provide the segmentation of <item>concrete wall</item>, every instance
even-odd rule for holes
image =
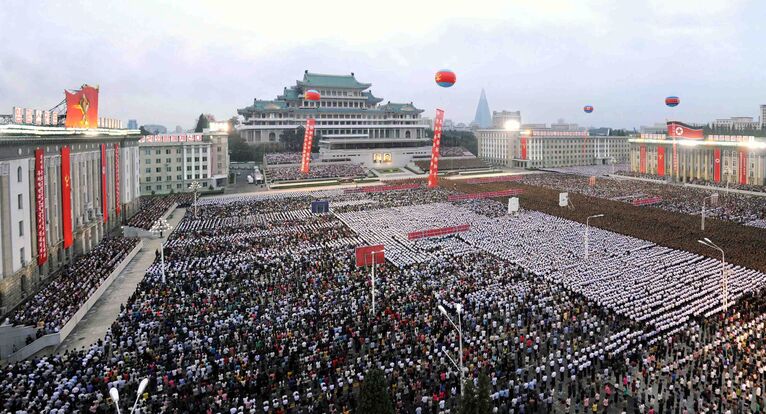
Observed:
[[[25,359],[50,346],[56,347],[61,344],[103,294],[127,265],[143,247],[143,242],[139,241],[138,245],[118,264],[109,276],[94,293],[80,308],[64,326],[59,332],[46,335],[36,340],[31,344],[24,346],[26,337],[31,334],[34,338],[36,328],[31,326],[7,326],[0,327],[0,357],[9,362],[15,362]],[[11,354],[14,344],[19,351]]]

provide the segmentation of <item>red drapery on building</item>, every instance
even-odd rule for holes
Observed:
[[[315,124],[315,118],[308,118],[306,122],[303,147],[302,154],[301,169],[301,173],[305,174],[309,173],[310,166],[310,162],[312,143],[314,134]]]
[[[673,165],[673,171],[672,171],[677,177],[679,174],[679,164],[677,148],[677,144],[674,139],[673,146],[673,153],[672,157],[673,157],[672,161]]]
[[[440,109],[436,109],[436,115],[434,123],[434,134],[433,138],[431,162],[430,162],[428,182],[428,188],[433,188],[437,186],[438,182],[438,162],[443,121],[444,115],[444,111]]]
[[[63,245],[65,249],[71,247],[73,244],[71,200],[71,178],[70,147],[64,146],[61,151],[62,205],[62,221]]]
[[[715,148],[717,149],[714,149],[714,181],[716,182],[720,182],[721,180],[721,151],[719,148]]]
[[[523,136],[521,138],[521,159],[526,160],[527,158],[527,137]]]
[[[748,156],[744,149],[740,149],[739,154],[739,184],[747,184],[747,170]]]
[[[657,172],[659,176],[664,176],[665,174],[665,148],[662,146],[658,146],[658,157]]]
[[[120,216],[121,210],[121,206],[120,183],[120,152],[119,143],[115,143],[114,146],[115,155],[114,156],[115,170],[114,177],[115,177],[114,181],[115,209],[116,215]]]
[[[102,207],[103,221],[105,224],[108,220],[107,185],[107,163],[106,148],[106,144],[101,144],[101,176],[102,198]]]
[[[640,159],[639,172],[643,174],[647,173],[646,172],[646,146],[641,144],[640,149]]]
[[[47,260],[48,253],[47,248],[46,222],[45,205],[45,187],[44,164],[44,151],[41,147],[35,150],[35,203],[37,242],[37,261],[38,265],[44,264]]]

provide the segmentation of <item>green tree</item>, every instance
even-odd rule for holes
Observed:
[[[358,412],[368,414],[393,414],[395,410],[389,394],[387,382],[383,372],[379,369],[374,368],[368,371],[362,384],[359,396],[358,405]]]
[[[203,114],[200,114],[195,128],[195,132],[200,133],[206,128],[209,128],[209,121],[207,117]]]
[[[146,129],[145,128],[144,126],[140,126],[140,134],[143,135],[152,135],[152,133]]]
[[[281,135],[279,139],[283,146],[285,150],[292,152],[298,151],[302,150],[303,141],[305,132],[305,128],[301,126],[293,130],[284,131]]]
[[[492,410],[492,406],[490,396],[490,388],[489,379],[485,373],[480,373],[478,381],[478,392],[476,406],[476,414],[491,414]]]
[[[461,414],[475,414],[477,411],[477,398],[476,389],[471,379],[467,379],[465,383],[462,392],[462,396],[460,397],[458,413]]]

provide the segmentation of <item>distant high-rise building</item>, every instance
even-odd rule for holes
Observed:
[[[138,129],[138,127],[137,120],[133,119],[129,119],[131,120],[128,120],[128,129]]]
[[[521,116],[520,111],[508,111],[505,110],[501,111],[492,111],[492,127],[495,129],[516,129],[520,128],[521,124]],[[509,120],[515,123],[515,125],[508,124]]]
[[[766,129],[766,105],[761,105],[760,107],[761,113],[760,120],[762,129]]]
[[[153,134],[163,134],[167,133],[167,129],[165,126],[161,125],[149,124],[143,125],[143,127],[148,131]]]
[[[175,132],[177,133],[181,133],[184,132],[182,127],[179,125],[178,124],[175,128]]]
[[[492,120],[489,107],[484,89],[482,89],[475,116],[474,123],[480,128],[490,128],[492,125]]]

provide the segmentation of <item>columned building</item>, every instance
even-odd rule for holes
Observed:
[[[384,99],[374,96],[370,90],[371,84],[357,81],[354,75],[333,75],[317,74],[306,71],[302,80],[297,81],[295,86],[285,87],[283,93],[273,100],[254,100],[253,105],[237,110],[245,119],[238,127],[241,137],[250,144],[278,143],[283,134],[306,124],[307,119],[315,118],[315,139],[319,144],[320,160],[359,163],[371,168],[400,167],[414,160],[430,158],[431,139],[425,134],[430,125],[421,116],[423,110],[419,109],[412,103],[381,103]],[[317,90],[322,98],[318,101],[307,101],[304,95],[307,90]]]
[[[478,129],[475,133],[477,138],[478,150],[478,157],[491,165],[511,167],[512,165],[513,155],[517,150],[516,146],[519,145],[519,131],[512,131],[502,128],[494,128],[490,129]]]
[[[755,185],[766,185],[766,139],[749,136],[709,135],[700,139],[672,138],[662,134],[640,134],[642,136],[630,139],[630,163],[631,171],[679,182],[688,182],[696,180],[720,183]]]
[[[72,260],[74,256],[86,253],[96,246],[106,234],[117,228],[139,209],[139,155],[137,130],[100,129],[71,129],[56,127],[5,124],[0,127],[0,315],[5,313],[34,291],[53,273]],[[67,159],[69,163],[69,175],[64,172]],[[65,236],[70,223],[71,239]]]

